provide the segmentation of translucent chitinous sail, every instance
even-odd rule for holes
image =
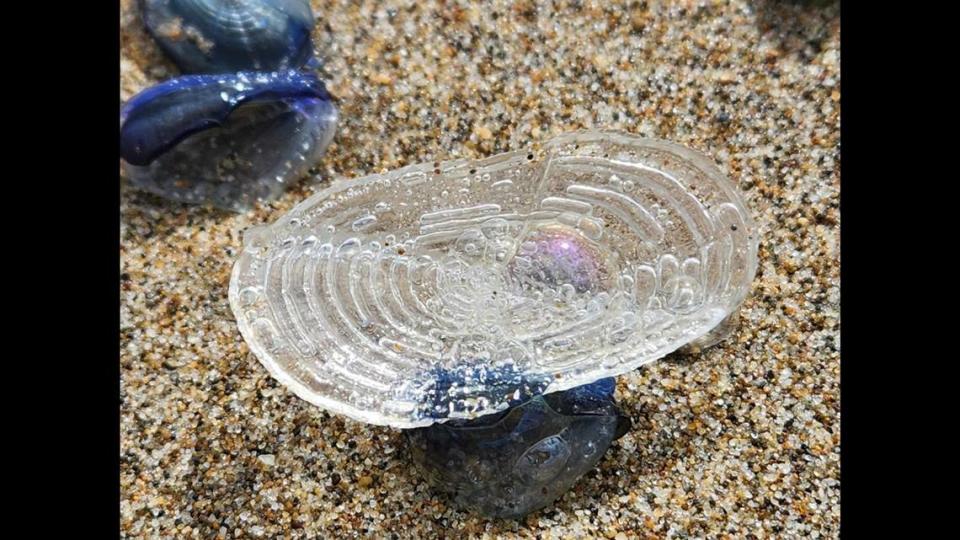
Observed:
[[[673,143],[605,132],[580,132],[557,137],[534,149],[497,155],[483,160],[424,164],[340,183],[308,199],[272,225],[247,230],[244,249],[233,271],[229,295],[242,335],[271,374],[309,402],[364,422],[406,428],[494,413],[538,395],[567,389],[632,370],[704,336],[727,319],[745,298],[756,270],[757,231],[736,189],[705,156]]]

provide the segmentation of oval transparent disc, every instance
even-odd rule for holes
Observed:
[[[736,189],[705,156],[676,144],[607,132],[582,132],[559,136],[534,149],[497,155],[483,160],[423,164],[343,182],[305,200],[274,224],[246,231],[243,250],[233,272],[228,296],[244,339],[273,376],[309,402],[364,422],[406,428],[494,413],[537,394],[563,390],[634,369],[707,334],[733,312],[746,296],[756,269],[758,234]]]

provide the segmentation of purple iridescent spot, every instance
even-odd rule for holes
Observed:
[[[605,280],[608,273],[599,250],[587,239],[575,230],[564,227],[547,227],[539,229],[527,236],[520,246],[517,255],[511,263],[510,272],[522,285],[537,288],[547,287],[553,289],[559,289],[565,285],[570,285],[578,293],[597,290]]]

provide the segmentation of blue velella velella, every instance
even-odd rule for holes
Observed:
[[[499,414],[485,416],[475,420],[458,420],[405,431],[415,462],[431,485],[448,495],[459,505],[492,517],[518,517],[545,506],[561,495],[602,458],[610,444],[629,430],[631,422],[618,408],[613,398],[614,378],[606,378],[567,391],[536,396]]]
[[[278,195],[291,182],[303,175],[322,155],[334,135],[339,113],[323,83],[311,74],[286,71],[272,73],[246,72],[224,75],[188,75],[166,81],[137,94],[121,110],[120,149],[126,176],[136,187],[180,202],[211,205],[224,209],[243,211],[259,200],[268,200]]]
[[[272,71],[298,68],[308,61],[313,52],[310,35],[315,22],[307,0],[141,0],[140,5],[145,26],[161,47],[184,73],[221,73],[247,70]]]
[[[425,163],[337,183],[311,197],[272,224],[244,231],[244,246],[232,274],[229,296],[242,336],[269,372],[297,395],[321,407],[360,421],[406,429],[413,455],[429,481],[467,508],[492,516],[518,516],[550,503],[592,467],[629,424],[613,401],[613,377],[643,366],[687,345],[712,343],[730,331],[757,269],[758,232],[740,192],[706,156],[677,144],[612,132],[590,131],[562,134],[525,149],[483,159]]]

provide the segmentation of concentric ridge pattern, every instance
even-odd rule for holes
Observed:
[[[757,236],[754,225],[734,187],[706,157],[673,143],[611,133],[581,132],[554,138],[538,149],[503,154],[482,160],[423,164],[343,182],[309,198],[273,225],[249,229],[230,284],[230,301],[245,340],[271,374],[311,403],[365,422],[411,429],[451,418],[470,418],[496,412],[538,393],[559,391],[625,372],[663,356],[710,331],[734,311],[746,295],[756,269]]]

